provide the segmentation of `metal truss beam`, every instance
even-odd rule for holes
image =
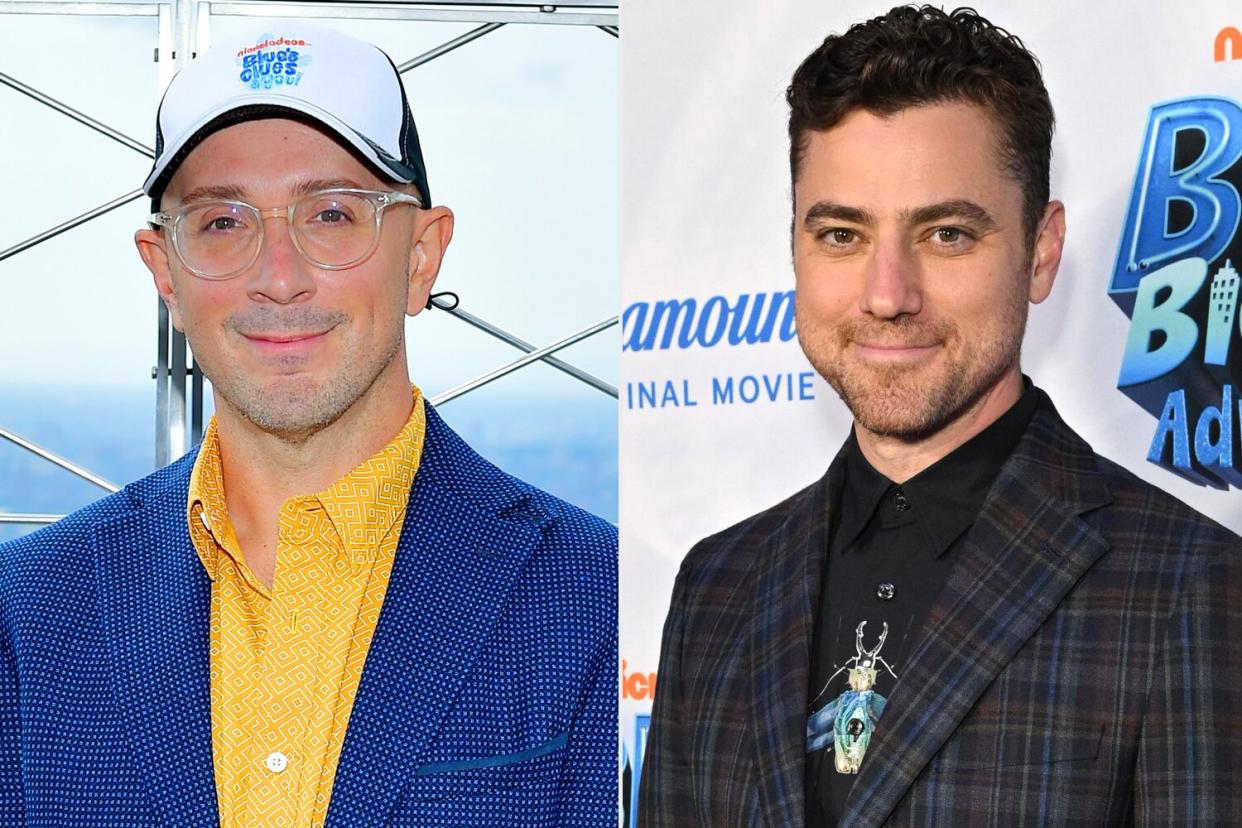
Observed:
[[[168,0],[148,3],[67,2],[53,2],[53,0],[45,0],[41,2],[0,2],[0,14],[60,15],[105,16],[158,16],[160,6],[168,4]]]
[[[399,73],[404,73],[458,48],[498,29],[506,24],[498,22],[490,22],[469,31],[407,61],[397,67]],[[536,346],[456,306],[456,299],[451,303],[436,303],[433,298],[436,307],[510,345],[528,354],[537,350]],[[542,357],[542,361],[614,398],[618,397],[617,389],[591,374],[548,354]],[[615,35],[617,31],[616,26],[599,26],[605,31]]]
[[[504,26],[504,23],[492,22],[478,27],[419,55],[403,63],[397,67],[399,73],[404,73],[458,48]]]
[[[0,515],[0,524],[37,525],[44,525],[53,523],[65,516],[63,515],[24,513],[5,513]]]
[[[154,149],[103,123],[24,83],[0,71],[0,83],[22,93],[64,115],[149,158],[154,158],[155,154]]]
[[[458,308],[438,303],[432,298],[435,307],[508,344],[526,353],[530,353],[537,350],[536,346],[476,316]],[[549,355],[543,357],[542,361],[594,388],[614,398],[619,396],[616,388],[591,374],[555,357]]]
[[[477,389],[491,382],[591,336],[617,324],[620,319],[616,316],[612,316],[529,353],[519,359],[481,375],[431,398],[432,405],[438,405]]]
[[[143,191],[139,189],[118,197],[65,222],[4,250],[0,252],[0,262],[89,221],[97,217],[131,202],[143,196]]]
[[[437,22],[459,22],[610,26],[618,25],[618,16],[613,5],[611,12],[603,11],[577,11],[574,6],[562,7],[552,5],[520,4],[456,5],[446,4],[338,2],[327,3],[300,2],[225,0],[213,0],[210,4],[212,16],[229,15],[255,17],[345,18]]]
[[[109,492],[118,492],[120,487],[97,475],[8,430],[0,427],[0,437],[81,478]]]

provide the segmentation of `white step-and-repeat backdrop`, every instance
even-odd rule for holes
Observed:
[[[660,634],[679,560],[696,540],[782,499],[821,475],[849,430],[849,417],[835,395],[805,361],[794,337],[789,236],[790,208],[784,90],[796,65],[829,33],[885,11],[892,4],[835,0],[678,0],[625,0],[623,9],[621,482],[621,709],[623,790],[635,793],[658,662]],[[1242,446],[1242,336],[1238,272],[1242,270],[1242,6],[1235,0],[1193,0],[1183,3],[1125,0],[977,0],[978,11],[1023,39],[1041,61],[1057,117],[1051,192],[1068,207],[1068,246],[1053,296],[1032,311],[1022,365],[1093,447],[1236,531],[1242,531]],[[633,820],[632,801],[625,802],[624,824]]]

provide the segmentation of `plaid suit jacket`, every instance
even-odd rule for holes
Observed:
[[[1042,391],[1041,403],[1019,444],[1001,470],[895,686],[846,805],[844,826],[1242,825],[1242,540],[1093,451],[1062,421]],[[810,643],[835,494],[843,480],[840,454],[823,479],[780,504],[695,545],[680,568],[664,633],[652,722],[640,782],[639,825],[713,828],[803,825],[804,772]]]

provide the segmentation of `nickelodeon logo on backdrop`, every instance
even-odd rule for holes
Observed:
[[[642,701],[648,701],[653,700],[657,681],[657,673],[630,672],[627,660],[622,659],[621,664],[620,692],[622,699]]]
[[[1219,31],[1214,39],[1213,56],[1214,62],[1224,62],[1228,60],[1242,60],[1242,30],[1232,26],[1226,26]]]
[[[1238,231],[1242,208],[1242,106],[1227,97],[1195,97],[1154,105],[1150,111],[1108,293],[1130,319],[1117,388],[1158,419],[1147,452],[1148,460],[1197,483],[1219,487],[1242,486],[1242,434],[1242,321],[1239,307],[1242,242]]]

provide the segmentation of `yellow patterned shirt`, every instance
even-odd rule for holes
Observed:
[[[421,394],[414,388],[414,408],[404,428],[388,445],[323,492],[288,499],[281,509],[273,588],[267,590],[246,564],[227,514],[216,425],[213,417],[191,475],[188,514],[192,541],[212,581],[210,621],[210,678],[214,765],[221,826],[263,826],[267,828],[321,826],[326,815],[340,753],[366,657],[386,591],[425,432],[425,416]]]

